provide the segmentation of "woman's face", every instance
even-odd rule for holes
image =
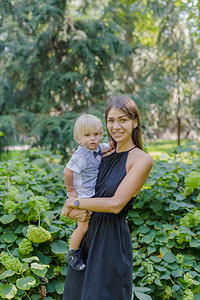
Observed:
[[[111,108],[109,112],[108,111],[107,122],[107,128],[112,138],[118,143],[123,142],[127,140],[132,139],[132,134],[134,126],[134,121],[127,116],[124,111],[115,108]]]

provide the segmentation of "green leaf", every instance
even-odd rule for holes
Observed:
[[[148,256],[153,253],[156,252],[156,247],[154,247],[148,246],[147,248]]]
[[[150,205],[150,206],[154,212],[157,212],[161,210],[162,208],[162,206],[160,202],[156,202],[151,204]]]
[[[176,284],[174,284],[172,288],[173,291],[177,291],[180,290],[180,286]]]
[[[175,244],[175,241],[172,239],[168,239],[167,244],[168,248],[173,248]]]
[[[149,295],[145,295],[145,294],[139,292],[135,292],[135,296],[140,300],[152,300],[152,299]]]
[[[152,255],[151,257],[150,255],[150,259],[154,262],[157,263],[161,262],[162,259],[157,256]]]
[[[28,290],[32,287],[31,286],[35,285],[36,281],[34,277],[30,276],[26,277],[25,277],[17,280],[16,283],[17,287],[22,290]]]
[[[189,267],[193,266],[194,262],[194,261],[188,259],[184,259],[183,261],[184,265]]]
[[[150,228],[145,225],[141,225],[143,226],[139,226],[138,231],[139,233],[144,234],[148,233],[150,229],[148,229]]]
[[[144,287],[133,287],[133,292],[137,291],[138,292],[149,292],[152,290],[150,288]]]
[[[23,232],[23,229],[26,227],[23,225],[19,225],[14,232],[14,233],[19,234]]]
[[[58,240],[50,244],[52,252],[56,254],[60,254],[67,253],[68,249],[67,248],[67,243],[61,240]]]
[[[12,243],[17,239],[17,235],[16,235],[12,232],[8,232],[4,234],[3,237],[4,241],[7,243]]]
[[[32,190],[37,191],[37,193],[42,193],[43,191],[43,190],[42,186],[38,185],[33,185],[31,186]],[[44,164],[44,161],[41,163]]]
[[[190,246],[195,248],[200,247],[200,240],[193,239],[189,242],[190,244]]]
[[[173,277],[178,278],[176,277],[181,277],[182,275],[182,273],[181,269],[177,269],[177,270],[172,271],[172,273],[171,273]]]
[[[40,251],[36,251],[34,254],[37,255],[38,259],[39,258],[40,263],[47,265],[50,264],[50,263],[52,260],[50,256],[50,252],[48,256],[47,255],[43,255]]]
[[[144,219],[140,217],[136,218],[134,218],[131,220],[135,223],[133,224],[140,225],[144,223]]]
[[[162,260],[164,260],[168,263],[172,263],[176,261],[176,257],[172,254],[174,253],[168,252],[164,254],[162,258],[164,259]]]
[[[47,270],[47,265],[44,265],[36,263],[31,263],[31,269],[33,272],[35,274],[41,277],[45,277],[46,273],[48,269]]]
[[[200,273],[200,265],[196,265],[195,267],[194,265],[194,269]]]
[[[178,210],[179,208],[179,206],[175,203],[170,203],[169,208],[172,210]]]
[[[169,263],[168,268],[172,270],[176,270],[179,269],[179,265],[175,263],[171,264],[170,265]]]
[[[54,225],[50,225],[49,230],[49,232],[54,233],[55,233],[61,230],[61,228]]]
[[[15,294],[16,296],[17,290],[17,289],[15,285],[11,284],[7,284],[0,286],[0,296],[3,298],[10,299],[14,298]]]
[[[167,270],[167,269],[161,266],[159,266],[155,265],[155,267],[154,265],[155,269],[161,272],[166,272]]]
[[[156,222],[154,226],[155,229],[158,230],[163,230],[164,227],[162,223],[160,222]]]
[[[165,279],[166,280],[170,280],[171,279],[169,275],[167,274],[165,274],[161,276],[160,279],[160,280]]]
[[[61,274],[64,276],[68,275],[67,274],[68,267],[66,266],[62,266],[61,269]]]
[[[52,225],[51,224],[51,223],[49,218],[47,214],[43,213],[43,218],[44,220],[47,224],[49,226],[54,226]]]
[[[9,215],[5,215],[0,218],[0,222],[4,224],[7,224],[12,222],[16,219],[16,215],[10,214]]]
[[[9,270],[6,271],[0,274],[0,279],[3,279],[11,276],[15,274],[15,271]]]
[[[188,273],[193,277],[191,278],[196,278],[194,277],[198,276],[198,273],[195,271],[189,271]]]
[[[138,218],[139,218],[139,214],[136,212],[132,210],[128,213],[128,214],[131,219]]]
[[[60,281],[60,280],[56,283],[55,288],[56,292],[60,295],[62,295],[64,291],[65,281]]]
[[[48,282],[47,286],[47,290],[49,293],[53,293],[55,290],[55,286],[57,282],[55,281],[52,281]]]
[[[177,195],[176,196],[176,200],[181,201],[185,199],[185,195],[183,194],[179,194]]]
[[[178,278],[177,280],[179,284],[182,289],[186,289],[190,284],[181,278]]]
[[[40,296],[40,294],[32,294],[31,296],[31,300],[37,300],[41,299]],[[47,299],[45,296],[45,300]]]
[[[145,243],[148,244],[152,243],[153,239],[154,241],[154,236],[147,234],[149,235],[147,235],[141,239],[141,243]]]
[[[159,279],[155,279],[155,281],[154,281],[156,285],[161,286],[162,286],[162,284],[160,280]]]
[[[27,262],[33,262],[31,261],[35,260],[39,261],[39,258],[36,256],[32,256],[34,257],[24,258],[23,257],[22,261]]]
[[[47,272],[45,276],[46,277],[50,279],[53,279],[51,278],[55,277],[54,271],[54,267],[55,266],[51,265]]]
[[[184,226],[180,226],[179,228],[181,232],[182,233],[183,233],[193,236],[195,235],[190,229]]]

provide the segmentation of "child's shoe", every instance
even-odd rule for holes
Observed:
[[[79,250],[70,249],[66,255],[66,260],[74,269],[79,270],[84,270],[85,268],[85,264],[84,264],[82,259],[80,255],[80,250],[78,249]]]

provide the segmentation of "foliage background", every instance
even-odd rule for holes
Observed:
[[[63,180],[63,164],[75,146],[73,139],[73,124],[78,115],[84,112],[94,113],[102,119],[107,100],[118,93],[128,94],[135,100],[141,111],[145,141],[150,138],[154,140],[166,134],[170,137],[176,137],[179,145],[182,138],[197,139],[200,126],[199,118],[200,112],[200,68],[200,25],[199,21],[200,3],[195,0],[140,0],[86,0],[82,1],[48,0],[1,0],[0,5],[0,151],[1,156],[0,171],[0,299],[61,299],[67,270],[64,254],[67,250],[68,240],[75,224],[59,215],[66,195]],[[137,299],[151,300],[164,299],[195,300],[200,299],[200,269],[199,244],[200,232],[199,193],[199,150],[193,141],[192,146],[179,148],[171,155],[155,161],[153,170],[145,187],[139,195],[128,218],[132,235],[134,259],[133,280],[133,297]],[[35,146],[23,156],[9,160],[5,153],[9,146],[18,144]],[[29,232],[34,229],[42,236],[36,240]]]
[[[126,93],[135,99],[142,113],[143,130],[146,137],[155,139],[167,132],[169,137],[176,135],[180,145],[180,139],[185,137],[195,139],[199,129],[199,102],[199,68],[200,64],[199,45],[199,2],[194,0],[157,0],[128,1],[98,0],[93,1],[37,0],[2,0],[0,4],[0,112],[0,123],[5,136],[0,141],[2,150],[9,145],[24,144],[44,147],[53,151],[58,151],[66,157],[66,147],[73,147],[73,121],[81,112],[86,111],[98,114],[102,118],[106,103],[109,98],[118,93]]]
[[[62,156],[51,154],[48,150],[42,151],[34,148],[29,151],[29,157],[23,159],[15,158],[0,163],[1,176],[0,183],[0,299],[44,299],[49,300],[62,298],[67,267],[65,260],[65,254],[68,248],[68,241],[75,224],[71,221],[60,215],[65,198],[65,190],[63,180],[63,171]],[[134,299],[156,300],[161,299],[197,300],[200,296],[200,258],[199,254],[200,244],[200,212],[199,207],[200,175],[199,171],[200,167],[198,147],[193,145],[186,148],[179,148],[164,159],[155,160],[153,169],[144,188],[139,194],[128,216],[128,221],[131,232],[134,259],[133,276],[133,293]],[[34,224],[36,230],[46,229],[45,233],[33,234],[27,233]]]

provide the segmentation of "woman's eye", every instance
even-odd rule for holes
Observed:
[[[108,120],[108,123],[112,123],[114,121],[112,120]]]
[[[89,135],[90,134],[86,134],[84,135],[88,137]]]
[[[126,122],[128,120],[125,119],[121,119],[121,122]]]

